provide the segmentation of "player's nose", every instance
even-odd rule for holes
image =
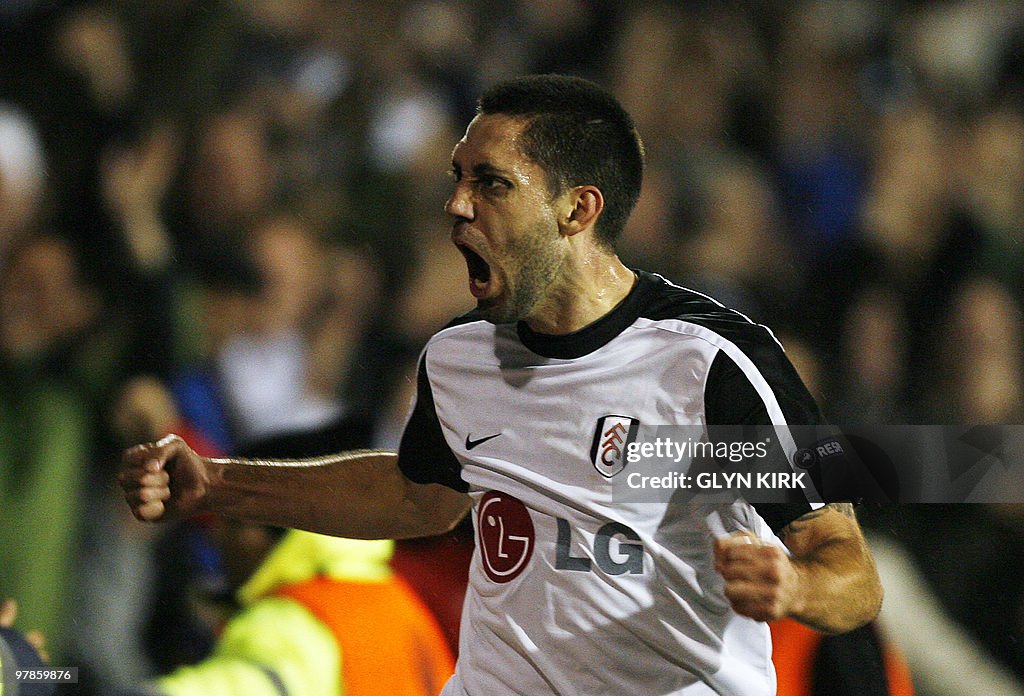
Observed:
[[[456,185],[452,193],[445,203],[444,208],[445,213],[451,216],[468,220],[472,220],[474,216],[474,209],[470,187],[461,183]]]

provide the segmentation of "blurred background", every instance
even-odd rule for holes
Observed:
[[[208,651],[192,588],[215,594],[223,568],[202,533],[136,525],[114,488],[121,447],[174,430],[206,453],[252,452],[272,441],[326,449],[359,431],[364,445],[394,446],[410,400],[416,356],[426,337],[472,305],[442,210],[451,148],[471,118],[479,91],[497,79],[532,72],[574,73],[613,89],[636,119],[649,156],[642,197],[619,246],[625,261],[708,293],[771,327],[834,423],[1021,423],[1024,400],[1021,305],[1024,289],[1024,3],[995,1],[656,2],[597,0],[440,0],[420,2],[327,0],[0,0],[0,595],[19,598],[21,626],[45,631],[56,666],[79,665],[85,694],[121,689]],[[1024,670],[1024,515],[1014,506],[960,505],[864,509],[889,592],[882,628],[905,653],[921,694],[1020,694]]]

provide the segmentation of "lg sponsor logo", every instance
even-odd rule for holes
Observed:
[[[496,491],[490,491],[481,498],[478,514],[478,539],[483,570],[490,580],[497,583],[507,583],[519,576],[528,566],[534,551],[536,535],[532,519],[526,506],[515,497]],[[553,566],[561,571],[592,572],[594,565],[609,575],[642,574],[644,551],[638,534],[626,525],[616,522],[606,523],[595,532],[591,555],[572,555],[574,533],[569,521],[556,517],[557,529],[556,554]]]
[[[643,547],[637,534],[627,526],[616,522],[609,522],[598,529],[595,535],[593,547],[593,560],[599,568],[610,575],[643,574]],[[576,557],[571,555],[572,531],[568,521],[558,517],[557,553],[555,567],[562,570],[592,572],[592,558],[586,556]]]
[[[533,553],[535,535],[532,520],[526,506],[516,498],[497,491],[489,491],[481,500],[478,515],[478,538],[484,571],[491,580],[497,583],[508,583],[522,573]]]

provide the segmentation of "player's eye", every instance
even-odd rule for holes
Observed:
[[[502,178],[494,176],[483,176],[476,179],[475,183],[478,188],[486,192],[495,193],[502,192],[510,188],[510,183]]]

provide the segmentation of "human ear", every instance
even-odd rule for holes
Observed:
[[[604,206],[604,201],[602,193],[597,187],[589,185],[572,188],[570,200],[572,207],[563,225],[563,233],[567,235],[574,235],[586,229],[594,226]]]

